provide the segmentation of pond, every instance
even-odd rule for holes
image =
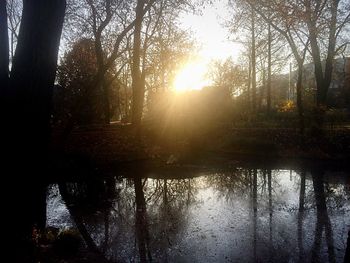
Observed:
[[[128,173],[105,179],[49,185],[47,197],[47,225],[60,228],[77,228],[88,245],[95,245],[111,262],[310,262],[343,262],[347,243],[347,238],[350,227],[350,178],[347,172],[332,172],[315,169],[311,172],[306,170],[256,169],[231,167],[227,169],[198,169],[194,167],[179,168],[175,167],[162,172],[153,172],[135,173],[133,177]]]

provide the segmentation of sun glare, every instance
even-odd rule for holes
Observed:
[[[186,65],[181,69],[175,78],[173,85],[174,90],[177,92],[183,92],[191,90],[199,90],[208,85],[209,81],[206,77],[207,67],[205,63],[195,62]]]

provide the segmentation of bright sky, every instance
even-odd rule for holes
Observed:
[[[208,4],[203,11],[203,15],[194,15],[189,13],[182,16],[181,20],[183,28],[191,30],[194,34],[194,36],[202,45],[202,49],[199,54],[206,60],[215,59],[224,59],[230,56],[236,59],[240,51],[239,45],[228,40],[229,33],[227,28],[222,25],[225,20],[229,19],[230,15],[227,5],[227,1],[223,1],[215,0],[212,6]]]
[[[203,10],[202,15],[184,14],[180,19],[182,27],[186,30],[193,32],[193,36],[197,41],[198,44],[201,48],[198,53],[198,59],[189,64],[184,67],[183,71],[179,73],[178,77],[175,81],[176,90],[200,89],[199,87],[200,83],[190,83],[186,84],[194,87],[192,88],[184,86],[188,77],[192,75],[199,82],[208,84],[210,81],[205,79],[205,75],[210,61],[214,59],[221,59],[223,60],[231,56],[233,59],[237,59],[240,51],[240,46],[228,40],[229,33],[227,28],[222,25],[225,20],[229,18],[230,14],[227,5],[227,1],[221,1],[217,0],[211,5],[207,5]],[[191,72],[191,68],[196,69]]]

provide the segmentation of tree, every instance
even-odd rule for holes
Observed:
[[[336,0],[327,0],[315,2],[310,0],[306,0],[302,2],[305,9],[303,16],[302,16],[307,26],[310,40],[311,53],[314,64],[315,77],[317,86],[316,102],[318,107],[322,106],[326,106],[326,100],[328,91],[332,78],[334,58],[337,54],[337,39],[345,26],[350,24],[350,5],[346,6],[346,1]],[[324,66],[322,62],[323,57],[325,61]]]
[[[6,89],[9,75],[9,49],[8,45],[7,18],[6,1],[0,1],[0,84],[1,88],[0,95],[1,93],[1,98],[3,98],[5,90]]]
[[[48,142],[50,133],[51,99],[56,70],[58,50],[65,11],[65,0],[54,0],[50,1],[42,0],[35,1],[25,0],[23,4],[23,12],[15,55],[12,66],[7,93],[2,94],[1,114],[4,126],[1,132],[3,142],[1,150],[5,160],[5,169],[8,174],[4,180],[10,188],[16,190],[16,194],[12,196],[9,202],[9,227],[14,231],[13,236],[16,240],[23,240],[18,237],[30,233],[34,224],[43,227],[46,221],[46,198],[44,180],[47,176]],[[18,209],[18,199],[27,202],[21,207],[24,209]],[[6,1],[1,1],[2,12],[4,10],[2,4]],[[4,43],[3,34],[0,43]]]
[[[110,103],[109,99],[110,91],[108,83],[105,79],[106,73],[116,66],[116,61],[126,49],[127,46],[124,42],[129,33],[134,28],[136,19],[132,16],[133,2],[127,1],[103,0],[98,1],[84,0],[77,0],[72,2],[72,8],[76,9],[70,13],[69,19],[67,24],[69,28],[74,28],[75,35],[83,35],[94,40],[95,50],[97,61],[97,71],[94,80],[94,84],[97,88],[102,90],[103,98],[104,119],[105,123],[110,123]],[[142,16],[151,8],[155,0],[149,0],[143,9]],[[117,68],[115,77],[116,79],[121,71]]]
[[[265,92],[266,94],[266,104],[267,112],[271,111],[271,84],[272,72],[279,68],[279,60],[281,60],[280,56],[283,50],[280,38],[276,37],[276,33],[272,30],[270,25],[263,19],[255,9],[256,9],[255,3],[247,1],[229,1],[229,5],[234,12],[231,20],[227,24],[231,32],[234,37],[234,41],[243,43],[247,59],[248,76],[247,95],[252,111],[255,112],[263,107]]]
[[[94,43],[92,40],[83,38],[83,39],[78,40],[70,51],[65,53],[58,68],[57,80],[59,85],[57,87],[55,91],[54,112],[54,117],[55,121],[62,121],[70,117],[67,117],[72,114],[76,107],[79,107],[77,119],[77,122],[82,123],[90,123],[95,121],[101,117],[100,111],[97,110],[101,101],[101,92],[93,85],[94,77],[97,71],[97,63],[94,48]],[[78,103],[83,102],[81,105]],[[88,96],[84,94],[90,94]]]
[[[285,62],[289,56],[285,47],[286,41],[268,24],[263,20],[258,24],[260,24],[259,33],[259,37],[258,42],[256,46],[257,68],[259,88],[258,97],[257,103],[261,111],[265,109],[267,114],[271,113],[272,107],[277,103],[273,99],[272,79],[273,75],[281,74],[282,69],[285,67]]]
[[[268,69],[267,88],[267,112],[270,113],[271,109],[271,71],[272,66],[271,59],[272,54],[271,53],[272,39],[271,26],[272,25],[268,24],[268,37],[267,41],[268,45]]]
[[[165,80],[165,74],[170,72],[169,67],[174,71],[178,61],[182,59],[181,53],[178,58],[172,56],[172,61],[168,59],[168,55],[176,53],[181,41],[184,47],[188,44],[187,35],[182,32],[176,24],[179,14],[183,9],[192,8],[191,1],[175,1],[163,0],[154,3],[150,9],[146,12],[141,10],[146,8],[144,1],[138,1],[136,8],[136,19],[135,28],[133,36],[134,40],[133,46],[131,72],[133,83],[133,114],[132,121],[138,131],[139,129],[144,108],[145,97],[149,98],[150,90],[153,89],[157,90],[161,85],[163,92],[166,88]],[[162,83],[155,83],[153,78],[160,78]],[[169,73],[166,80],[170,82],[171,75]],[[144,14],[141,22],[141,14]],[[157,76],[153,73],[162,74]],[[169,38],[173,41],[168,42]]]
[[[10,42],[10,60],[12,61],[13,59],[16,46],[21,19],[22,13],[22,1],[18,0],[7,0],[7,5],[8,26],[8,27],[10,35],[9,44]]]
[[[285,38],[290,47],[298,66],[297,92],[297,104],[299,120],[300,133],[304,134],[305,125],[304,122],[304,109],[302,101],[302,82],[303,66],[308,46],[309,39],[305,35],[304,26],[300,22],[299,18],[290,14],[293,10],[293,8],[287,0],[274,3],[268,0],[261,2],[250,0],[247,1],[261,17]]]
[[[232,9],[235,10],[232,21],[229,22],[227,26],[229,27],[231,32],[237,36],[239,31],[239,35],[235,40],[245,44],[246,48],[246,55],[249,61],[248,73],[247,92],[248,101],[250,109],[254,112],[256,111],[256,105],[257,101],[256,97],[257,89],[257,77],[256,70],[257,72],[256,55],[256,45],[257,39],[256,28],[257,26],[256,21],[257,17],[254,8],[248,4],[244,1],[229,1],[229,4]],[[244,32],[246,34],[241,34]]]
[[[136,12],[135,27],[133,36],[134,36],[133,48],[132,61],[132,80],[133,98],[133,102],[132,123],[139,132],[141,121],[143,108],[144,96],[144,85],[142,82],[140,67],[140,59],[141,37],[141,31],[144,12],[145,0],[137,0]]]
[[[251,23],[251,71],[252,69],[251,76],[251,85],[253,112],[254,110],[255,113],[257,104],[256,93],[256,45],[255,26],[255,12],[254,7],[251,7],[251,15],[250,19]]]
[[[235,64],[232,58],[229,58],[224,61],[220,61],[220,60],[212,62],[209,75],[213,81],[213,86],[227,90],[226,94],[231,94],[229,95],[233,97],[237,97],[245,92],[244,88],[247,81],[246,70],[242,68],[242,66]]]
[[[338,52],[344,48],[348,43],[347,37],[341,39],[342,31],[350,25],[350,6],[346,1],[338,0],[326,0],[320,1],[304,0],[297,3],[288,0],[280,1],[267,0],[261,1],[246,0],[251,4],[256,6],[255,10],[262,17],[287,40],[298,64],[297,101],[299,113],[303,111],[301,101],[301,79],[303,62],[307,51],[311,53],[314,68],[316,83],[316,106],[321,114],[321,116],[317,116],[318,123],[321,127],[323,120],[323,116],[328,90],[332,79],[333,65],[334,59]],[[298,51],[298,45],[296,39],[302,47],[303,51]],[[268,17],[266,14],[272,14]]]
[[[42,151],[46,147],[49,133],[49,128],[51,109],[52,90],[56,72],[58,50],[65,9],[65,1],[61,0],[57,0],[49,2],[42,0],[38,2],[24,1],[23,6],[23,13],[16,51],[12,66],[10,81],[9,106],[13,114],[10,120],[14,127],[18,127],[18,119],[21,115],[22,125],[29,128],[26,136],[18,134],[22,142],[31,146],[36,145],[36,149],[42,148]],[[29,152],[34,148],[29,147]]]

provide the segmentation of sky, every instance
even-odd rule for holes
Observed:
[[[227,6],[227,1],[221,1],[217,0],[211,5],[207,5],[203,10],[202,15],[194,15],[190,13],[182,15],[180,22],[182,27],[187,30],[191,30],[193,33],[193,37],[201,44],[202,48],[198,54],[206,61],[212,59],[224,59],[231,56],[236,60],[240,51],[240,46],[227,39],[229,35],[228,29],[223,26],[224,21],[230,19],[229,9]]]
[[[223,26],[223,23],[230,18],[230,14],[226,1],[215,0],[212,5],[208,5],[202,10],[201,15],[195,15],[191,13],[183,14],[180,19],[180,26],[184,29],[190,31],[192,36],[200,47],[196,61],[192,61],[185,65],[182,71],[180,71],[175,79],[174,86],[175,90],[182,91],[198,89],[211,84],[212,80],[208,79],[207,71],[208,71],[210,62],[213,60],[224,60],[230,57],[237,61],[241,47],[228,39],[229,35],[228,29]]]

